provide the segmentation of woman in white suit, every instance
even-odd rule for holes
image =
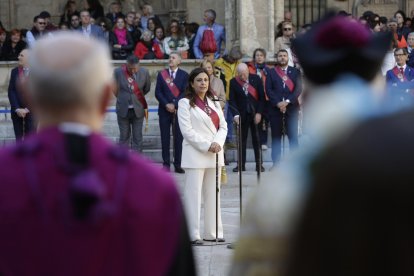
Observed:
[[[203,239],[206,241],[216,241],[216,153],[218,156],[218,171],[221,172],[221,168],[224,164],[223,147],[227,133],[227,125],[222,110],[218,101],[213,101],[214,95],[210,89],[210,80],[206,70],[202,68],[196,68],[190,74],[186,97],[180,100],[178,106],[178,117],[180,129],[184,137],[183,144],[181,166],[186,169],[186,175],[184,193],[184,199],[189,225],[190,237],[193,245],[198,245],[203,243],[200,232],[201,195],[203,195],[205,211],[204,212],[204,232]],[[224,242],[220,206],[220,195],[218,195],[218,242]],[[220,183],[220,172],[219,174],[219,185]]]

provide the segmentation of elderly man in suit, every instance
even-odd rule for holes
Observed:
[[[396,100],[396,101],[404,104],[413,102],[414,82],[414,68],[407,65],[408,56],[408,52],[406,48],[396,48],[394,51],[395,60],[397,64],[393,69],[387,71],[386,76],[386,81],[389,87],[390,97]]]
[[[80,33],[60,33],[49,39],[39,40],[31,53],[28,87],[40,124],[39,133],[30,137],[20,143],[0,149],[0,163],[8,165],[0,167],[0,242],[2,249],[0,253],[0,274],[7,275],[195,275],[187,228],[179,194],[171,176],[150,162],[111,143],[100,134],[106,109],[111,97],[113,85],[112,76],[113,70],[110,63],[108,47],[91,39],[85,39]],[[19,168],[19,174],[14,170],[9,168]]]
[[[262,118],[262,114],[264,106],[264,90],[262,81],[259,76],[249,73],[248,66],[244,63],[240,63],[237,67],[237,76],[230,80],[230,96],[229,105],[231,106],[234,115],[239,115],[241,119],[241,125],[242,135],[241,139],[242,143],[242,168],[235,167],[232,172],[237,172],[240,170],[245,171],[246,155],[246,146],[248,131],[250,129],[255,157],[256,165],[256,170],[264,171],[264,168],[261,163],[260,156],[260,146],[258,132],[258,125]]]
[[[180,130],[177,118],[176,111],[178,107],[178,101],[184,96],[184,92],[188,84],[188,73],[180,69],[181,57],[178,52],[171,52],[169,60],[169,68],[163,70],[158,73],[155,91],[155,95],[159,103],[158,111],[161,136],[163,165],[168,171],[170,167],[170,129],[172,125],[173,133],[174,161],[175,173],[186,173],[181,167],[181,158],[183,137]]]
[[[287,135],[289,139],[289,148],[294,150],[298,145],[298,125],[299,105],[298,98],[302,90],[302,78],[299,70],[288,65],[289,58],[287,50],[281,49],[277,54],[277,66],[271,71],[266,80],[266,92],[270,102],[269,114],[272,138],[272,155],[273,167],[279,161],[281,152],[281,139],[282,135]]]
[[[128,145],[130,141],[132,130],[132,144],[131,148],[136,151],[142,152],[142,145],[143,137],[142,130],[144,118],[148,120],[148,107],[145,96],[150,90],[151,84],[149,73],[147,69],[140,67],[139,60],[136,56],[132,55],[127,58],[127,63],[114,70],[114,76],[116,83],[116,88],[114,92],[117,99],[116,106],[117,119],[120,132],[119,144]]]
[[[29,54],[29,50],[26,49],[21,51],[18,57],[18,67],[12,69],[11,74],[8,90],[8,97],[10,102],[11,108],[11,116],[16,140],[20,140],[25,137],[25,135],[34,130],[34,125],[31,110],[28,106],[24,98],[21,87],[23,79],[27,78],[29,73],[28,64]]]
[[[98,26],[91,23],[91,16],[88,10],[84,10],[80,12],[81,24],[81,28],[77,29],[84,34],[82,35],[89,37],[93,37],[97,39],[104,40],[105,40],[105,37],[102,28]]]

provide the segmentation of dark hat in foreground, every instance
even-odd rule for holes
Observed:
[[[293,50],[297,56],[307,78],[314,83],[319,84],[330,83],[340,75],[348,73],[356,75],[368,81],[372,80],[376,75],[382,63],[384,56],[390,47],[391,39],[391,33],[384,33],[372,34],[364,25],[353,19],[341,16],[330,16],[318,23],[308,32],[293,40],[292,45]]]

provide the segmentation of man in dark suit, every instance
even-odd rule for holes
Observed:
[[[262,80],[257,75],[249,74],[248,66],[244,63],[240,63],[237,67],[237,76],[230,80],[229,104],[234,112],[235,114],[237,112],[241,119],[242,137],[242,168],[236,167],[232,170],[237,173],[240,169],[245,172],[246,154],[246,146],[248,131],[250,129],[255,157],[257,171],[260,169],[263,173],[264,169],[261,163],[260,158],[260,146],[258,132],[258,125],[262,118],[262,114],[264,105],[264,90]]]
[[[161,136],[163,165],[169,170],[170,164],[170,127],[172,126],[173,130],[174,164],[175,172],[180,173],[186,173],[181,167],[181,158],[183,137],[180,130],[176,113],[178,106],[178,102],[184,95],[185,90],[188,84],[188,73],[182,70],[178,67],[181,62],[181,58],[180,54],[176,52],[171,52],[169,59],[169,68],[163,70],[158,73],[155,91],[155,95],[159,103],[158,111]]]
[[[269,112],[269,116],[271,128],[272,140],[272,156],[273,166],[279,161],[281,152],[281,139],[282,135],[287,135],[289,139],[289,149],[292,150],[298,146],[298,121],[299,107],[298,98],[302,90],[302,81],[300,71],[293,67],[288,66],[288,51],[281,49],[277,54],[277,66],[271,71],[266,80],[266,92],[270,102]]]
[[[139,60],[135,55],[132,55],[127,58],[127,63],[114,70],[114,76],[116,83],[116,89],[114,93],[117,98],[116,107],[117,119],[120,132],[120,136],[119,143],[128,146],[130,141],[131,133],[132,132],[131,148],[136,151],[142,152],[142,143],[143,139],[142,130],[144,119],[145,117],[148,121],[148,107],[145,96],[150,90],[151,84],[149,73],[147,69],[140,67]]]
[[[8,97],[10,102],[11,108],[11,116],[16,140],[24,139],[25,135],[34,130],[32,114],[28,107],[23,98],[21,87],[24,78],[26,78],[29,72],[28,69],[28,61],[29,51],[26,49],[22,50],[18,57],[18,67],[12,69],[11,74],[8,90]]]
[[[104,34],[102,28],[96,25],[92,24],[91,23],[91,17],[89,11],[85,10],[84,10],[80,12],[81,22],[81,28],[79,28],[79,31],[83,33],[85,36],[90,37],[94,37],[94,38],[103,40],[105,39]]]
[[[386,76],[386,81],[390,91],[389,91],[391,99],[395,99],[396,101],[406,103],[410,103],[413,101],[414,83],[414,68],[410,67],[406,64],[408,59],[408,53],[406,48],[396,48],[394,51],[394,55],[397,65],[392,69],[387,71]]]

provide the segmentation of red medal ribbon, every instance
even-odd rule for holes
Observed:
[[[404,73],[403,75],[397,66],[395,66],[392,71],[393,71],[394,75],[401,81],[405,81],[404,82],[408,81]]]
[[[283,70],[278,66],[276,66],[275,69],[276,72],[286,85],[291,93],[294,91],[295,85],[293,82]]]
[[[204,102],[197,96],[195,96],[195,104],[209,116],[217,130],[219,129],[220,120],[218,115],[216,111],[208,106],[207,98],[205,102]]]
[[[125,64],[124,66],[123,64],[122,69],[129,85],[133,88],[133,92],[139,101],[143,106],[144,109],[148,109],[148,106],[145,98],[143,93],[140,90],[137,84],[129,73]]]
[[[243,81],[238,77],[235,77],[236,80],[242,88],[246,87],[247,90],[250,95],[257,101],[259,100],[259,96],[257,91],[250,83]]]
[[[170,70],[166,69],[162,71],[161,70],[161,75],[166,83],[170,91],[176,98],[179,96],[180,92],[178,88],[173,81],[173,80],[169,75],[169,71]]]

